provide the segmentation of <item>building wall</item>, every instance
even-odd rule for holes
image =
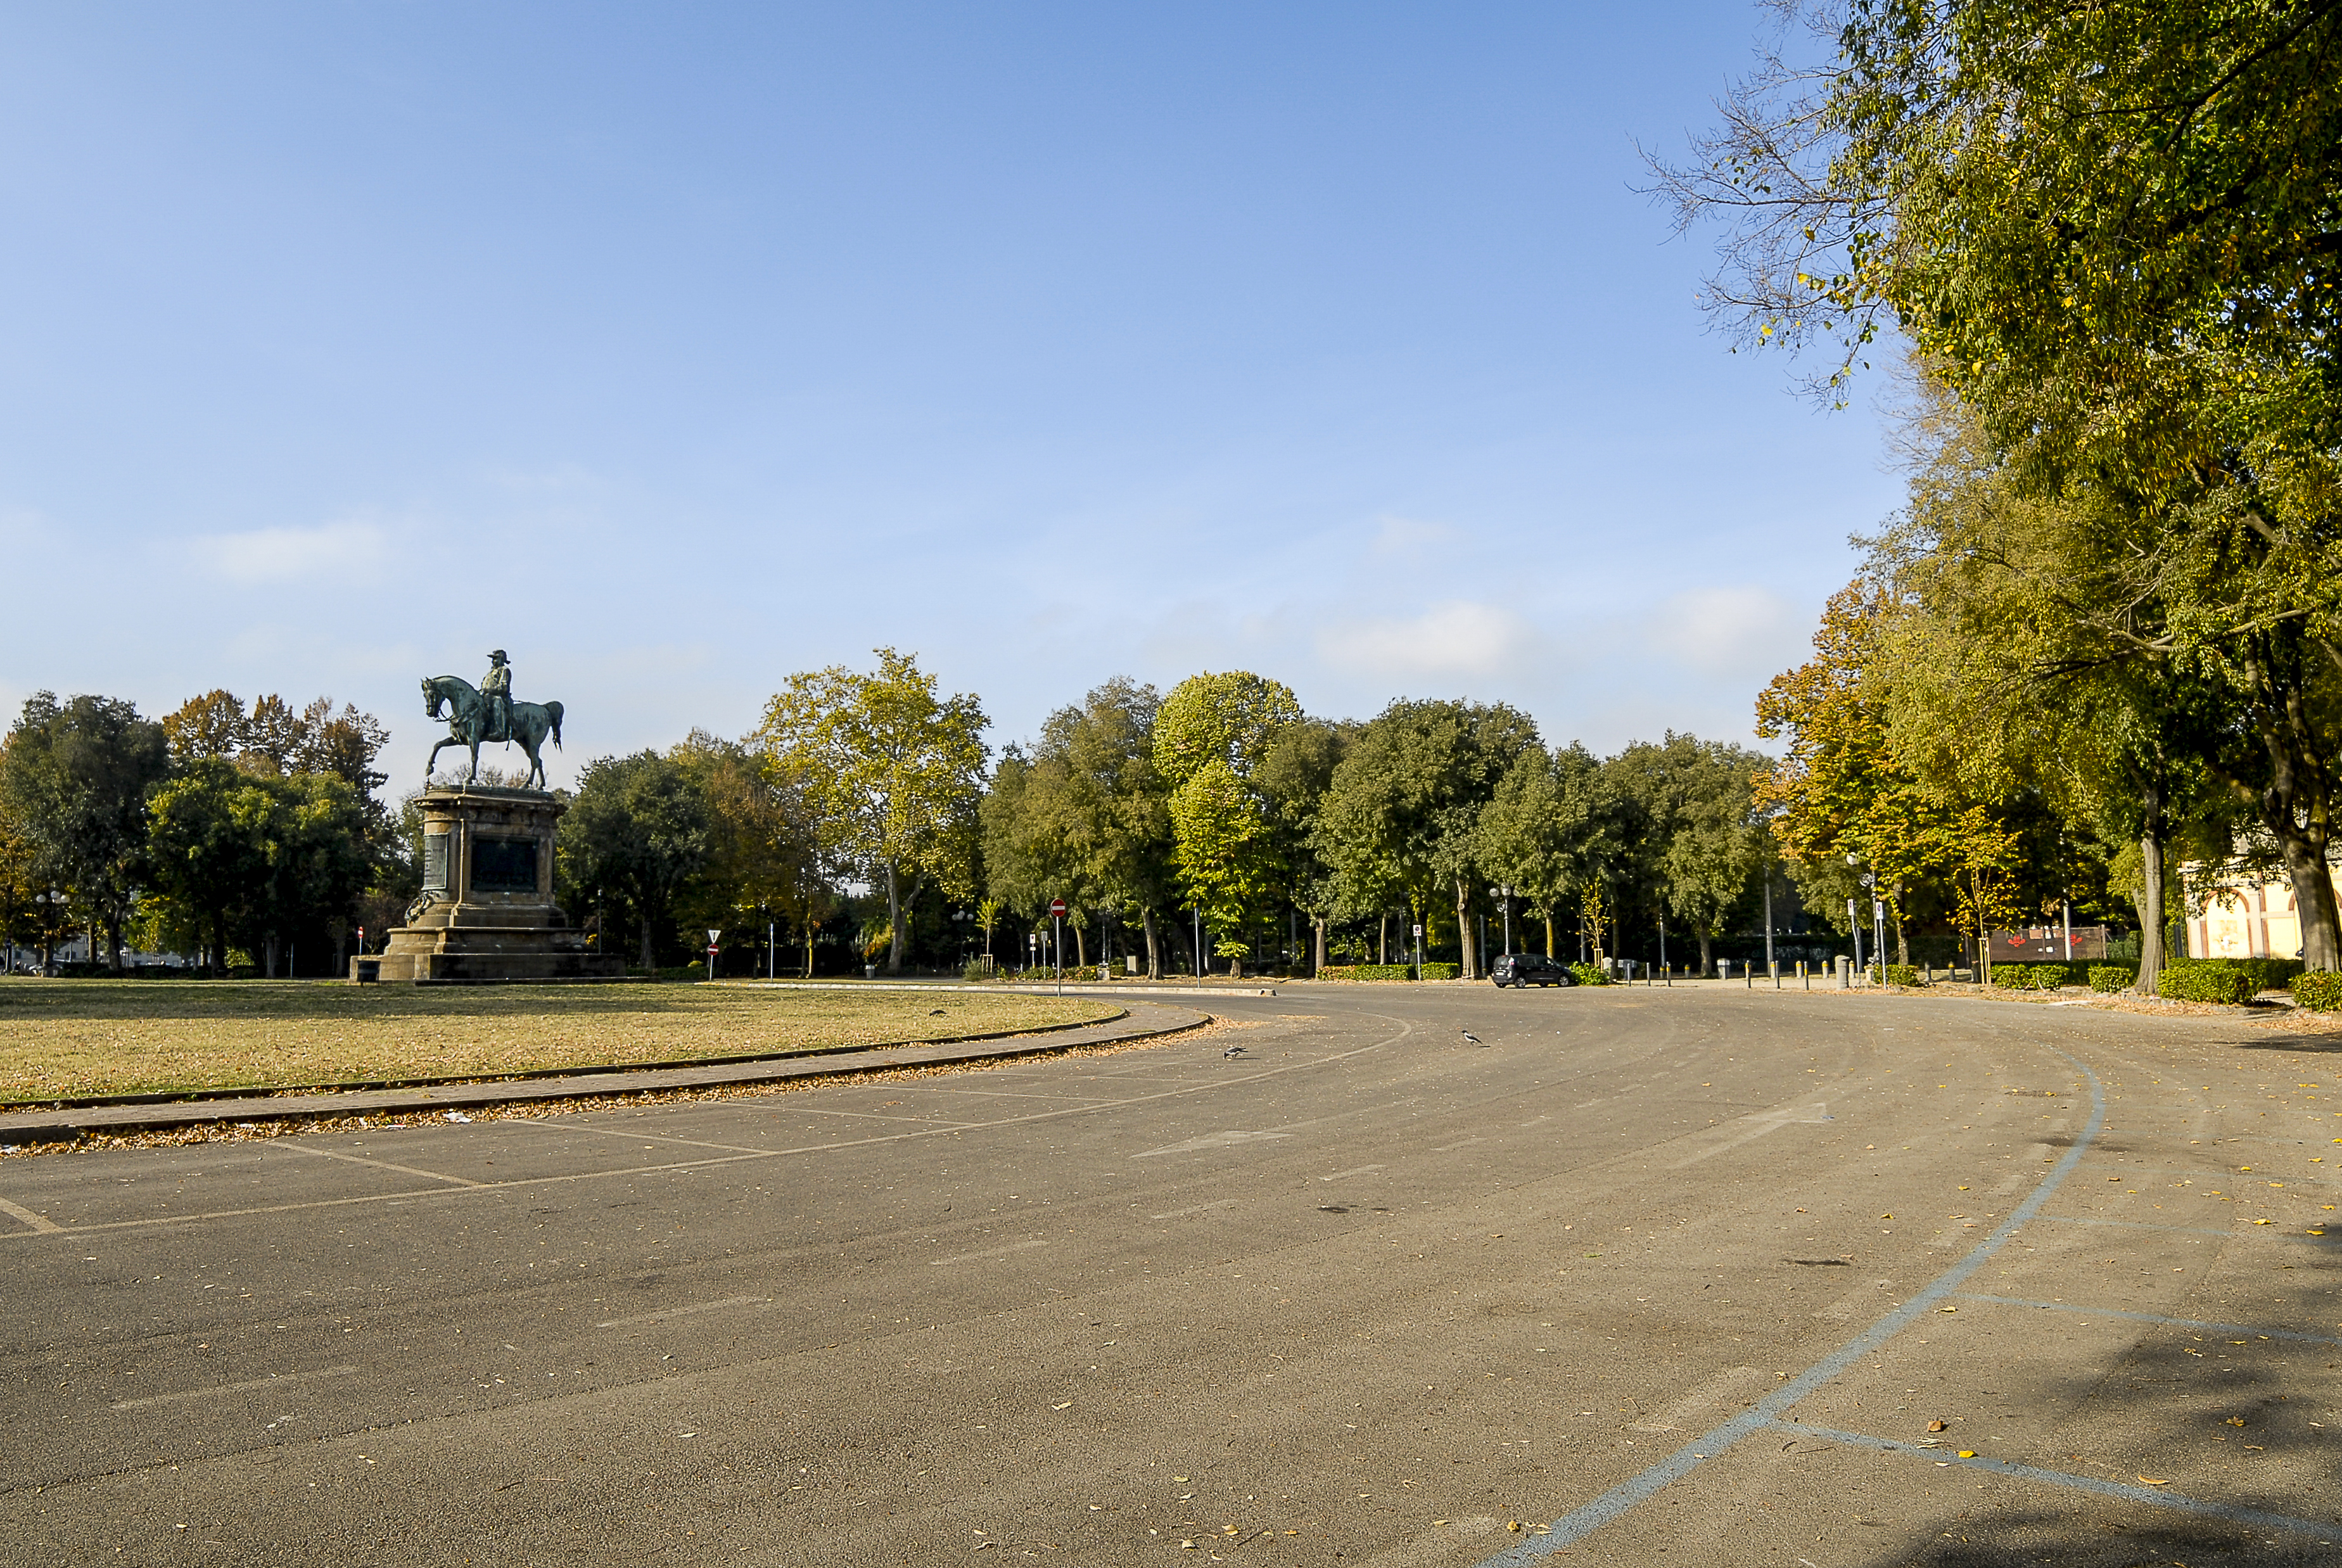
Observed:
[[[2265,957],[2291,958],[2299,956],[2303,944],[2290,879],[2281,874],[2262,881],[2233,880],[2223,884],[2208,901],[2205,913],[2187,920],[2188,957]]]

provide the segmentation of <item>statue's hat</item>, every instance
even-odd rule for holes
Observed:
[[[488,656],[492,662],[496,663],[506,662],[508,656],[505,650],[499,649],[492,652]]]

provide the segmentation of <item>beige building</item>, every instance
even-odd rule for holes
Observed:
[[[2261,881],[2240,876],[2222,880],[2207,901],[2205,912],[2187,920],[2187,955],[2199,958],[2299,957],[2303,944],[2290,879],[2281,874]],[[2198,870],[2191,865],[2186,870],[2192,884]]]

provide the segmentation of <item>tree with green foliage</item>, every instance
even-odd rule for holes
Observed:
[[[1614,772],[1636,804],[1649,837],[1652,873],[1666,911],[1689,924],[1699,944],[1702,974],[1713,974],[1713,940],[1735,911],[1746,903],[1759,872],[1769,863],[1766,830],[1758,815],[1754,785],[1767,759],[1745,748],[1668,732],[1662,742],[1632,744],[1616,758]]]
[[[1616,863],[1622,851],[1619,814],[1600,763],[1580,744],[1547,750],[1526,750],[1503,776],[1481,817],[1479,861],[1489,875],[1516,889],[1527,913],[1543,922],[1546,955],[1556,957],[1554,922]]]
[[[954,898],[973,894],[978,836],[977,810],[986,772],[985,716],[974,694],[938,697],[936,678],[918,670],[916,657],[881,647],[876,674],[865,674],[838,666],[795,674],[769,704],[756,739],[777,781],[807,804],[825,852],[834,860],[866,868],[886,887],[889,915],[888,969],[899,973],[904,956],[904,899],[931,883]]]
[[[677,911],[688,889],[708,864],[717,837],[713,814],[691,771],[673,758],[649,750],[628,756],[599,758],[584,768],[555,845],[560,873],[571,901],[607,913],[615,907],[638,933],[640,968],[656,970],[658,945],[675,942]]]
[[[1244,949],[1241,935],[1262,913],[1261,901],[1276,884],[1270,812],[1254,780],[1279,730],[1304,716],[1291,688],[1246,671],[1196,674],[1181,682],[1163,697],[1152,733],[1155,772],[1167,790],[1173,868],[1182,894],[1221,935],[1222,946]]]
[[[1838,382],[1887,319],[1914,340],[1927,368],[1970,412],[2010,494],[2045,504],[2026,614],[2066,646],[2057,662],[2068,672],[2121,664],[2216,694],[2226,719],[2205,733],[2218,743],[2189,760],[2253,810],[2289,870],[2311,968],[2342,965],[2342,925],[2326,864],[2337,802],[2337,720],[2342,699],[2342,369],[2332,272],[2335,193],[2342,169],[2342,11],[2316,0],[2191,9],[2129,1],[2086,8],[1954,5],[1948,0],[1861,0],[1804,13],[1837,46],[1833,65],[1799,73],[1771,58],[1726,105],[1725,125],[1691,166],[1662,172],[1686,218],[1726,215],[1733,225],[1713,302],[1756,342],[1839,341]]]
[[[168,772],[167,741],[160,725],[143,718],[127,701],[83,695],[62,704],[48,691],[28,698],[0,754],[0,809],[34,849],[35,875],[71,891],[79,905],[105,930],[115,971],[122,967],[122,930],[146,873],[147,793]]]
[[[779,785],[759,754],[746,744],[696,729],[669,754],[706,807],[709,832],[706,861],[676,897],[676,917],[692,929],[728,929],[749,924],[759,937],[766,924],[800,924],[808,933],[830,909],[811,824],[800,803]]]
[[[1326,961],[1326,927],[1341,904],[1338,880],[1317,851],[1316,828],[1320,806],[1358,725],[1305,718],[1285,724],[1274,732],[1255,772],[1254,782],[1264,802],[1273,873],[1289,904],[1310,915],[1312,968],[1322,968]]]
[[[1480,977],[1471,918],[1482,874],[1480,817],[1507,772],[1539,743],[1533,720],[1506,705],[1401,699],[1363,727],[1333,774],[1320,810],[1317,842],[1327,864],[1358,904],[1387,888],[1400,889],[1419,919],[1437,895],[1451,894],[1458,924],[1462,975]]]

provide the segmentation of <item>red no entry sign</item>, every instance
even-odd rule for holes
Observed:
[[[1050,914],[1055,918],[1063,918],[1067,913],[1067,906],[1062,899],[1053,899],[1048,906]]]

